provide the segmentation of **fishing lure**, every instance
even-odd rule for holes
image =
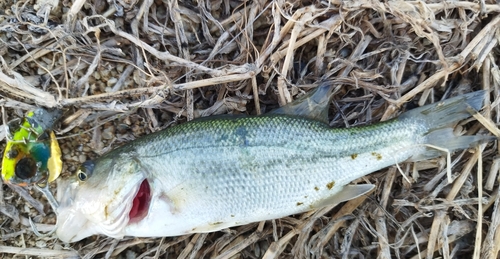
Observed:
[[[52,128],[63,113],[59,110],[49,111],[42,109],[37,109],[28,113],[21,121],[17,120],[11,122],[7,125],[8,129],[7,143],[2,161],[2,169],[1,173],[3,181],[7,183],[22,186],[51,182],[58,178],[62,170],[61,150],[53,132]]]

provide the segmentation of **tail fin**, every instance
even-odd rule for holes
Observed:
[[[471,117],[470,109],[477,111],[481,109],[486,91],[477,91],[471,93],[451,98],[444,101],[420,107],[409,111],[401,115],[398,119],[405,120],[417,120],[427,126],[428,130],[426,135],[427,139],[425,144],[443,149],[451,152],[457,150],[469,148],[481,143],[491,141],[495,137],[478,135],[472,136],[458,136],[454,135],[453,130],[454,126],[461,120]],[[428,148],[427,152],[411,158],[412,161],[416,161],[428,159],[440,156],[444,153],[436,148]]]

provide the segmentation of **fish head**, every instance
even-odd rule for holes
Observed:
[[[59,203],[56,231],[58,238],[65,242],[75,242],[92,235],[101,234],[116,238],[123,238],[127,225],[140,220],[147,215],[150,201],[150,187],[146,177],[138,162],[132,158],[128,157],[109,158],[104,157],[95,161],[86,161],[76,173],[66,180],[59,180],[58,184],[57,199]]]

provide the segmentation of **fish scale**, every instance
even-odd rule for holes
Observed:
[[[469,108],[480,109],[485,92],[475,92],[470,94],[449,99],[444,102],[418,108],[405,113],[393,120],[368,126],[345,129],[332,129],[326,123],[301,116],[277,113],[260,116],[226,116],[201,119],[181,124],[137,139],[91,162],[92,166],[83,169],[69,179],[58,184],[58,200],[60,204],[58,211],[57,235],[62,241],[73,242],[94,234],[103,234],[117,238],[125,236],[173,236],[191,233],[216,231],[225,228],[263,220],[278,218],[345,201],[362,195],[375,187],[369,184],[348,185],[351,181],[385,167],[408,160],[417,161],[443,155],[441,151],[429,148],[430,144],[450,151],[467,148],[478,143],[490,140],[488,136],[454,136],[452,127],[460,120],[470,117]],[[132,207],[136,208],[132,216],[126,213],[132,211]]]
[[[187,189],[191,188],[191,195],[200,197],[183,204],[179,209],[187,215],[199,209],[189,210],[205,204],[206,221],[211,222],[219,222],[233,219],[247,222],[240,215],[247,215],[256,210],[260,210],[259,219],[274,214],[273,210],[282,211],[279,215],[287,215],[301,207],[305,210],[312,208],[321,197],[335,194],[340,188],[327,189],[327,184],[334,181],[341,186],[367,173],[394,164],[390,159],[380,160],[371,152],[377,152],[384,156],[394,157],[394,161],[402,161],[410,157],[413,152],[409,148],[420,142],[415,138],[402,141],[400,136],[417,136],[426,129],[406,123],[404,128],[396,121],[380,125],[368,134],[361,131],[353,133],[346,129],[332,129],[318,122],[296,117],[263,116],[250,118],[227,118],[181,125],[172,132],[167,131],[143,140],[144,145],[135,143],[137,158],[154,178],[166,178],[163,189],[172,189],[181,184]],[[359,166],[358,159],[367,156],[370,167]],[[176,173],[166,175],[162,168],[169,168]],[[238,133],[238,128],[245,128],[245,134]],[[352,153],[358,154],[358,158],[351,158]],[[221,134],[221,129],[225,130],[227,134]],[[157,146],[162,148],[153,148],[151,143]],[[147,154],[147,159],[139,154]],[[385,151],[385,146],[392,147]]]
[[[187,149],[200,148],[209,153],[208,149],[244,145],[241,135],[237,133],[237,127],[246,127],[246,132],[247,146],[265,146],[274,147],[278,146],[292,150],[317,154],[324,153],[334,156],[341,157],[354,152],[362,153],[367,150],[379,148],[393,143],[387,140],[396,137],[404,137],[427,130],[421,126],[405,123],[404,127],[393,122],[380,124],[373,130],[366,126],[362,131],[355,128],[351,129],[329,129],[326,124],[301,118],[277,116],[259,116],[261,117],[216,119],[208,123],[204,122],[186,123],[173,128],[169,131],[163,131],[158,134],[151,134],[140,140],[147,145],[141,145],[141,142],[136,142],[131,146],[124,147],[129,150],[132,146],[137,149],[137,153],[146,156],[153,156],[158,157],[169,152]],[[118,149],[107,155],[111,156],[126,150]],[[260,124],[267,121],[267,125]],[[226,133],[221,132],[223,129]]]

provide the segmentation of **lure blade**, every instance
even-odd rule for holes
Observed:
[[[52,131],[50,134],[50,149],[51,155],[48,161],[48,166],[49,174],[48,181],[49,183],[53,181],[58,178],[62,171],[62,167],[61,152],[60,148],[54,133]]]

